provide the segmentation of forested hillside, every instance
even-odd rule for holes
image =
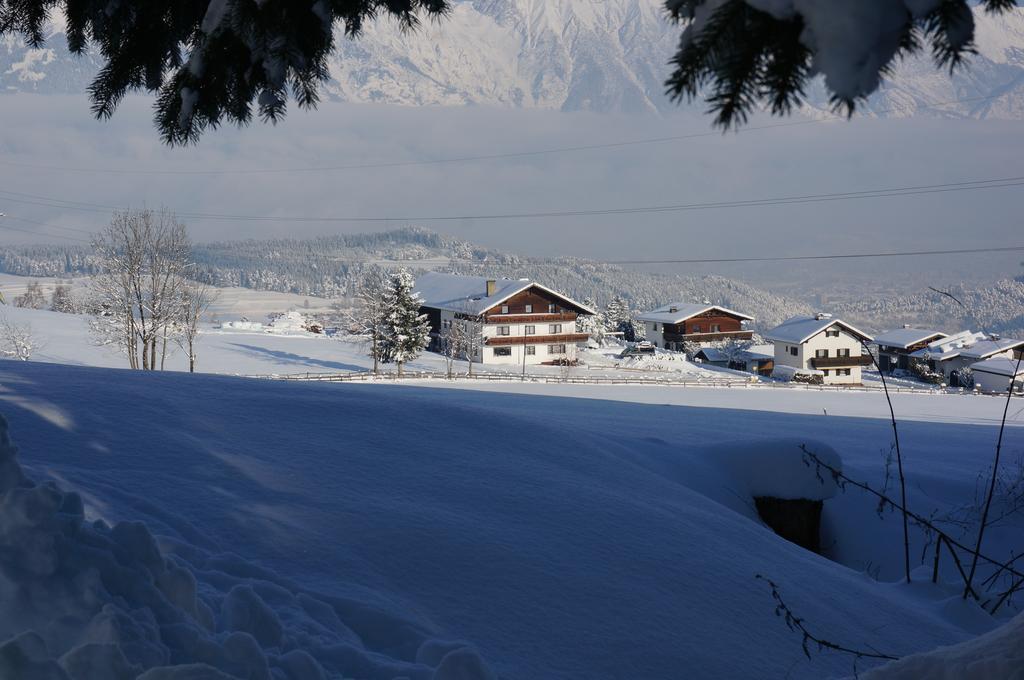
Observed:
[[[737,280],[716,276],[679,276],[645,272],[578,258],[528,258],[495,250],[412,226],[380,233],[327,236],[309,239],[246,240],[196,244],[194,250],[198,278],[220,287],[234,286],[330,298],[350,297],[368,267],[405,265],[415,273],[431,270],[510,278],[526,277],[541,281],[578,299],[590,298],[602,307],[614,296],[622,296],[633,310],[649,309],[671,301],[717,303],[756,316],[756,327],[766,329],[793,315],[814,312],[809,302],[779,295]],[[895,294],[833,304],[827,310],[875,332],[906,323],[925,325],[953,331],[967,326],[1007,335],[1024,333],[1024,281],[1007,279],[990,286],[970,289],[960,286],[952,290],[970,312],[938,293]],[[0,272],[44,278],[85,276],[95,273],[98,265],[89,248],[80,246],[39,245],[0,248]]]

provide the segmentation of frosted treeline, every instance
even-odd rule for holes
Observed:
[[[507,278],[527,277],[544,283],[578,300],[591,299],[602,309],[616,296],[623,297],[631,310],[647,310],[671,302],[710,302],[756,316],[755,328],[768,329],[789,317],[814,311],[809,304],[722,276],[688,276],[648,273],[576,258],[527,258],[490,249],[413,226],[385,232],[298,239],[245,240],[194,244],[197,278],[216,287],[240,287],[330,298],[351,298],[368,270],[376,266],[403,265],[416,274],[428,269]],[[873,297],[830,305],[827,310],[876,332],[910,322],[950,330],[970,327],[1005,334],[1024,334],[1024,281],[1024,277],[977,289],[957,288],[951,291],[975,312],[973,319],[948,299],[935,293]],[[60,278],[91,275],[98,271],[98,261],[89,246],[37,245],[0,248],[0,272],[44,278]]]

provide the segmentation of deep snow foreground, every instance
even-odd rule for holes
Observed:
[[[766,474],[749,475],[752,451],[774,456],[799,441],[841,454],[845,469],[876,481],[890,433],[884,420],[377,385],[317,385],[2,362],[0,366],[0,403],[31,475],[80,492],[87,521],[145,520],[165,555],[156,559],[140,528],[122,543],[108,530],[79,522],[74,541],[86,536],[122,568],[129,592],[122,603],[139,620],[126,621],[122,639],[152,643],[155,629],[170,663],[247,661],[289,679],[279,661],[291,650],[302,650],[335,677],[431,677],[450,645],[432,640],[469,640],[483,659],[461,642],[458,658],[478,668],[443,679],[487,677],[484,662],[502,678],[826,677],[850,673],[849,659],[822,654],[806,661],[795,638],[775,616],[770,596],[754,575],[761,572],[779,583],[789,604],[827,638],[904,655],[963,640],[998,623],[958,599],[956,586],[879,584],[859,569],[894,580],[900,571],[898,521],[875,517],[871,501],[845,492],[826,502],[825,543],[838,564],[786,543],[757,522],[750,501]],[[995,437],[992,426],[908,422],[903,432],[914,503],[944,508],[970,497]],[[194,575],[196,600],[187,586],[160,591],[159,563]],[[992,551],[1023,543],[1019,525],[994,532]],[[1023,428],[1013,426],[1008,433],[1008,459],[1021,452]],[[174,616],[183,618],[189,635],[163,637]],[[74,502],[63,512],[59,527],[76,527]],[[24,656],[40,656],[37,641],[20,640]],[[773,396],[783,411],[789,392]]]
[[[355,602],[315,596],[229,554],[213,555],[197,547],[172,541],[161,547],[141,522],[85,521],[82,497],[50,483],[37,485],[24,476],[10,441],[6,420],[0,421],[0,678],[30,680],[217,680],[223,678],[303,680],[354,675],[367,678],[419,678],[437,680],[487,680],[494,677],[474,651],[464,644],[431,639],[418,627]]]

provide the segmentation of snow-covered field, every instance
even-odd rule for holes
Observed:
[[[816,483],[799,458],[798,443],[837,451],[849,473],[878,484],[891,433],[885,419],[841,415],[844,398],[867,412],[869,394],[648,387],[643,403],[608,399],[611,388],[533,385],[442,390],[412,385],[286,383],[203,375],[153,374],[37,363],[3,362],[0,366],[0,401],[29,474],[81,493],[87,520],[142,520],[155,533],[178,581],[196,579],[197,604],[189,588],[170,588],[162,600],[144,587],[156,577],[125,573],[127,593],[93,593],[5,623],[5,637],[30,618],[56,657],[84,639],[117,642],[131,664],[208,662],[240,677],[307,678],[312,658],[328,677],[473,679],[524,678],[829,677],[853,672],[848,657],[815,652],[807,661],[796,637],[777,616],[759,572],[778,583],[788,603],[821,637],[902,656],[966,639],[996,627],[1014,608],[995,620],[959,598],[951,564],[943,571],[950,584],[930,585],[929,558],[910,588],[899,584],[901,546],[897,515],[876,516],[873,501],[850,489],[825,502],[823,558],[781,540],[757,520],[750,498],[766,486],[805,488]],[[901,429],[913,505],[925,513],[970,502],[995,440],[992,398],[901,395],[897,410],[945,415],[941,422],[906,421]],[[148,554],[137,529],[121,529],[116,540],[91,527],[64,539],[104,546],[130,566]],[[1024,528],[1018,518],[991,532],[988,549],[1003,556],[1024,542]],[[0,559],[8,593],[27,598],[37,584]],[[1024,454],[1024,430],[1015,423],[1007,433],[1007,461]],[[683,393],[710,398],[699,407],[670,403]],[[72,593],[82,585],[59,570],[53,577]],[[57,626],[54,613],[67,611],[79,618]],[[559,388],[545,395],[507,392],[547,388]],[[923,545],[917,535],[912,552],[917,563]],[[4,530],[0,540],[26,537]]]
[[[765,389],[728,370],[701,367],[671,355],[621,362],[612,349],[587,351],[581,375],[662,375],[708,383],[735,378],[730,388],[422,380],[387,385],[286,382],[187,373],[181,352],[168,358],[169,373],[151,374],[122,370],[124,358],[89,342],[85,317],[4,306],[0,311],[15,323],[30,324],[41,345],[30,362],[0,361],[0,405],[29,476],[60,485],[17,491],[18,473],[0,450],[0,606],[0,641],[32,628],[37,634],[0,645],[0,677],[37,678],[360,678],[444,680],[777,677],[841,677],[854,672],[849,656],[813,651],[809,661],[782,620],[759,573],[777,582],[786,601],[817,635],[848,646],[902,656],[960,642],[994,629],[1020,609],[1018,600],[994,618],[959,597],[953,563],[943,564],[943,583],[930,584],[932,553],[914,530],[915,584],[901,585],[901,522],[855,489],[832,494],[802,461],[800,443],[841,458],[846,472],[880,487],[891,436],[886,407],[877,390]],[[994,444],[1003,402],[994,397],[901,392],[893,396],[909,479],[910,505],[923,514],[950,518],[949,531],[968,542],[974,530],[955,523],[971,510]],[[364,371],[370,363],[360,342],[305,335],[210,329],[199,338],[199,371],[243,375]],[[821,557],[780,539],[759,521],[752,498],[762,494],[825,498]],[[1004,660],[977,677],[1004,677],[1006,634],[893,667],[901,679],[941,658],[965,668],[987,648]],[[1003,560],[1024,544],[1024,519],[1013,513],[987,534],[986,550]],[[1024,407],[1013,402],[1003,454],[1007,471],[1024,470]],[[409,369],[442,371],[442,357],[426,354]],[[229,675],[188,675],[201,662]]]
[[[206,323],[197,345],[197,372],[243,375],[321,373],[368,370],[372,364],[363,341],[348,337],[331,338],[304,332],[277,334],[255,331],[220,329]],[[31,358],[36,361],[110,367],[125,367],[128,361],[113,350],[95,346],[88,332],[88,317],[8,306],[0,308],[0,314],[15,323],[30,325],[40,347]],[[588,367],[572,368],[574,374],[608,377],[650,374],[695,381],[748,380],[750,376],[714,367],[705,368],[687,361],[681,355],[663,356],[653,359],[618,360],[614,355],[622,350],[611,349],[584,352]],[[243,309],[268,308],[272,311],[285,311],[290,305],[274,307],[272,299],[263,295],[278,296],[282,294],[220,288],[222,305],[233,296],[239,301],[231,304]],[[443,371],[445,367],[443,356],[425,353],[407,366],[408,370]],[[169,370],[187,370],[187,357],[173,346],[165,367]],[[520,368],[513,366],[478,366],[474,371],[518,373]],[[528,372],[558,374],[564,372],[556,367],[530,366]],[[236,320],[242,315],[220,315],[223,321]],[[249,315],[249,319],[266,322],[265,315]],[[466,372],[465,362],[459,362],[458,370]]]

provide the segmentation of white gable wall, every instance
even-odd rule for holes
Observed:
[[[774,341],[775,349],[775,361],[777,365],[789,366],[802,370],[815,370],[811,362],[818,350],[828,350],[828,358],[839,357],[839,350],[848,350],[851,357],[861,356],[861,345],[859,339],[837,324],[816,334],[801,344],[779,341]],[[850,366],[850,375],[837,375],[836,368],[818,369],[823,371],[827,370],[828,374],[823,376],[823,384],[858,384],[862,382],[862,366]],[[827,331],[839,329],[839,337],[828,337]],[[797,347],[797,355],[793,357],[790,348]]]

